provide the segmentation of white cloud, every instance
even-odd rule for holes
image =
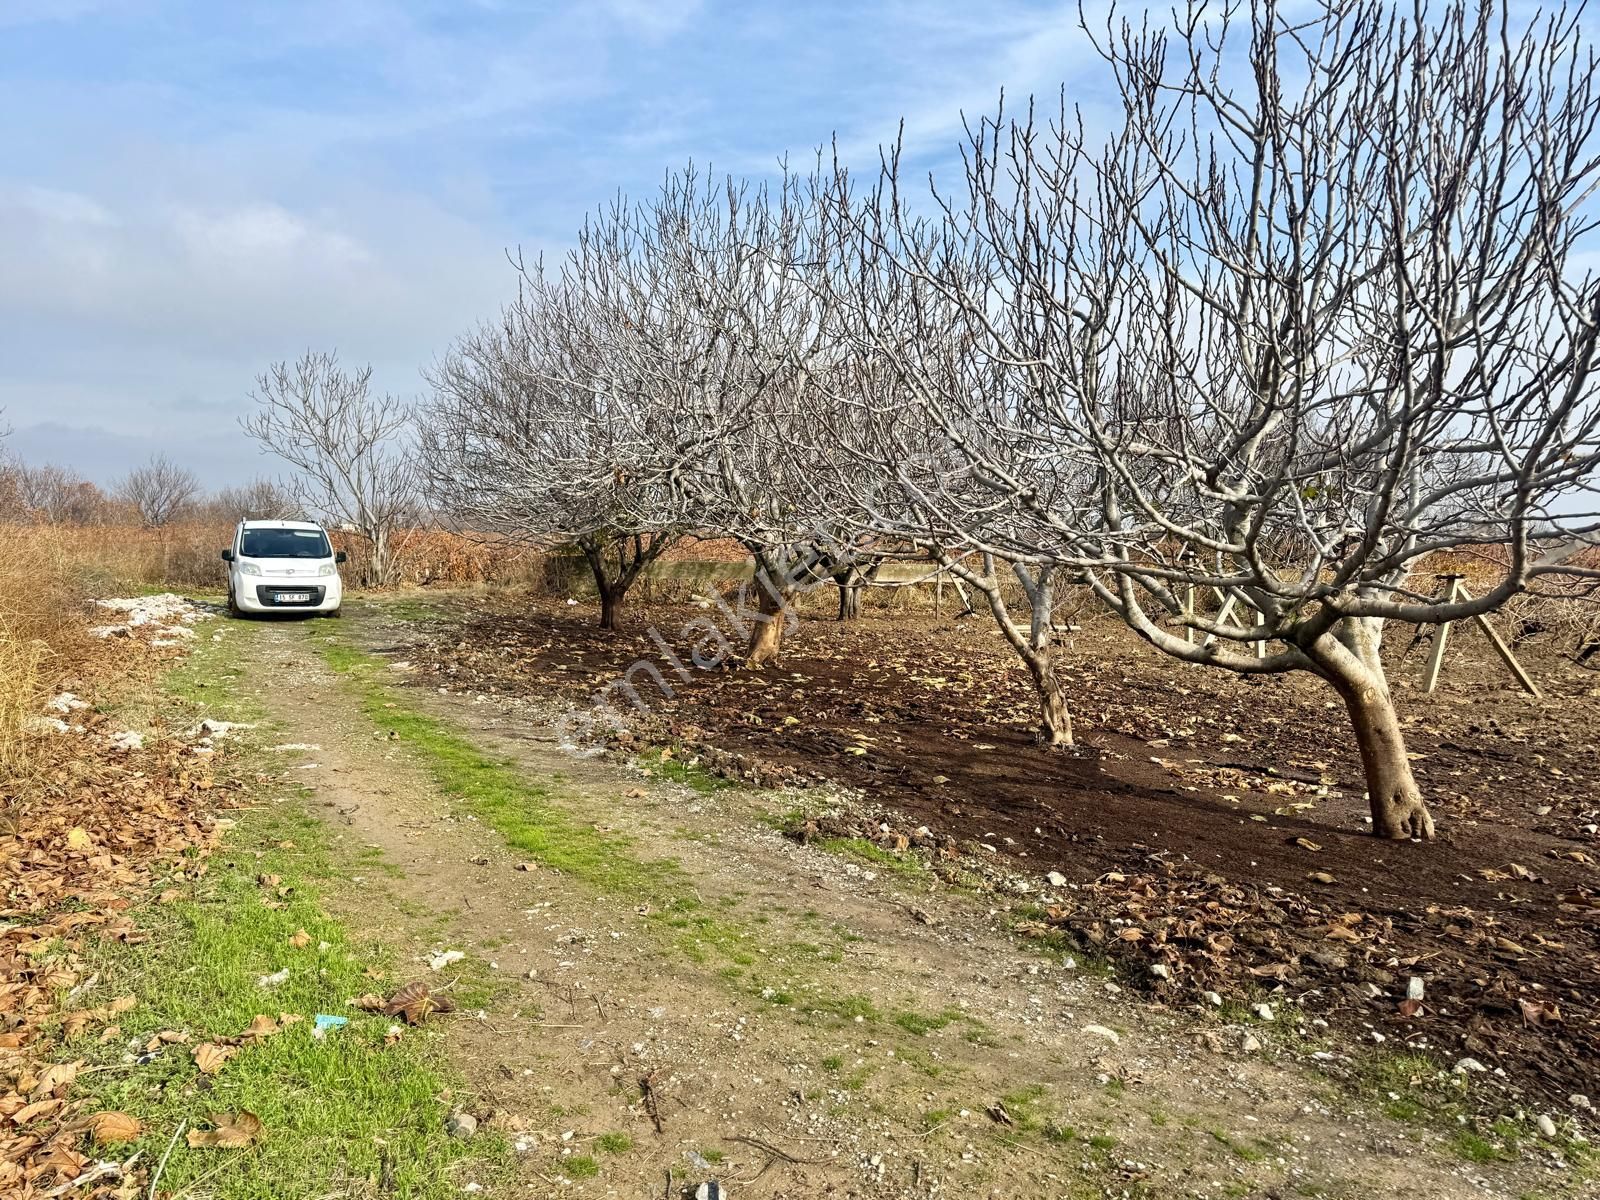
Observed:
[[[115,225],[115,218],[109,210],[91,197],[75,192],[25,184],[8,188],[0,187],[0,213],[8,207],[21,210],[49,224],[72,225]]]
[[[657,40],[681,31],[699,15],[703,7],[703,0],[603,0],[600,7],[623,26],[625,31],[650,40]]]
[[[257,203],[210,213],[190,208],[176,208],[172,220],[177,234],[194,259],[271,267],[296,259],[322,266],[362,265],[372,261],[371,253],[353,238],[335,230],[315,228],[304,219],[275,204]]]

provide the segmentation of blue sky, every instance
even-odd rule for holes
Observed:
[[[1000,91],[1048,93],[1085,72],[1093,55],[1077,30],[1077,4],[807,3],[617,0],[536,4],[499,0],[279,0],[273,3],[192,3],[173,0],[0,0],[0,291],[0,396],[13,452],[110,480],[159,449],[195,468],[209,485],[274,469],[236,429],[256,372],[309,346],[375,365],[381,386],[406,395],[420,391],[419,368],[513,292],[506,248],[558,254],[587,213],[619,189],[639,193],[688,160],[746,174],[766,173],[783,154],[804,157],[836,133],[848,158],[867,166],[904,116],[912,159],[926,169],[947,164],[965,111],[988,112]]]

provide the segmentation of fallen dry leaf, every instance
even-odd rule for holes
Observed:
[[[32,1092],[35,1099],[42,1099],[62,1092],[75,1080],[82,1065],[81,1060],[67,1063],[54,1064],[44,1069],[40,1074]]]
[[[196,1065],[203,1074],[210,1075],[216,1074],[228,1060],[238,1052],[236,1047],[220,1045],[211,1041],[196,1046],[192,1053]]]
[[[431,1012],[453,1012],[453,1003],[444,997],[433,995],[425,982],[415,981],[401,988],[387,1001],[382,1011],[389,1016],[401,1015],[408,1024],[416,1025],[422,1023]]]
[[[290,946],[297,949],[302,948],[310,944],[311,939],[309,934],[303,928],[300,929],[288,939]]]
[[[242,1110],[238,1112],[226,1112],[212,1115],[211,1121],[215,1128],[211,1130],[191,1130],[186,1137],[189,1148],[243,1149],[264,1138],[264,1127],[262,1121],[255,1114]]]
[[[144,1130],[142,1124],[138,1119],[120,1111],[102,1111],[89,1118],[89,1131],[97,1143],[108,1145],[130,1142],[136,1140]]]
[[[257,1014],[249,1026],[240,1036],[242,1039],[261,1040],[271,1036],[281,1031],[281,1025],[271,1017],[263,1014]]]

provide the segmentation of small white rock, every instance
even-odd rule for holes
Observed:
[[[1557,1128],[1553,1119],[1547,1114],[1541,1114],[1536,1122],[1540,1132],[1545,1138],[1552,1139],[1557,1136]]]
[[[1120,1042],[1120,1035],[1114,1030],[1099,1024],[1091,1024],[1084,1027],[1083,1032],[1087,1034],[1105,1039],[1115,1044]]]

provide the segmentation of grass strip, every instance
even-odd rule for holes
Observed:
[[[307,814],[296,796],[269,793],[281,763],[243,739],[219,766],[241,777],[254,807],[241,809],[223,847],[202,865],[190,862],[154,887],[166,902],[140,905],[132,912],[146,939],[133,944],[103,943],[97,955],[98,984],[75,1003],[88,1007],[130,993],[138,1003],[120,1016],[114,1037],[96,1024],[64,1044],[65,1056],[82,1060],[77,1093],[93,1096],[95,1108],[126,1112],[139,1120],[144,1131],[134,1146],[107,1148],[120,1158],[138,1150],[152,1170],[172,1144],[159,1184],[161,1192],[239,1200],[275,1200],[287,1196],[382,1194],[423,1199],[459,1195],[469,1181],[488,1186],[506,1166],[503,1139],[488,1133],[468,1145],[445,1135],[444,1120],[460,1090],[438,1028],[409,1030],[391,1044],[385,1041],[391,1019],[350,1009],[350,998],[399,986],[392,957],[381,943],[361,940],[325,911],[321,898],[352,871],[320,822]],[[238,626],[220,643],[204,642],[165,682],[169,697],[204,697],[207,715],[249,720],[261,716],[235,690]],[[190,1148],[178,1129],[206,1130],[215,1114],[241,1111],[260,1117],[265,1136],[247,1149]],[[200,1073],[193,1056],[196,1045],[241,1034],[259,1014],[278,1019],[284,1013],[298,1018],[279,1032],[240,1047],[213,1076]],[[348,1025],[314,1037],[317,1013],[348,1017]],[[187,1039],[162,1044],[163,1032]]]

